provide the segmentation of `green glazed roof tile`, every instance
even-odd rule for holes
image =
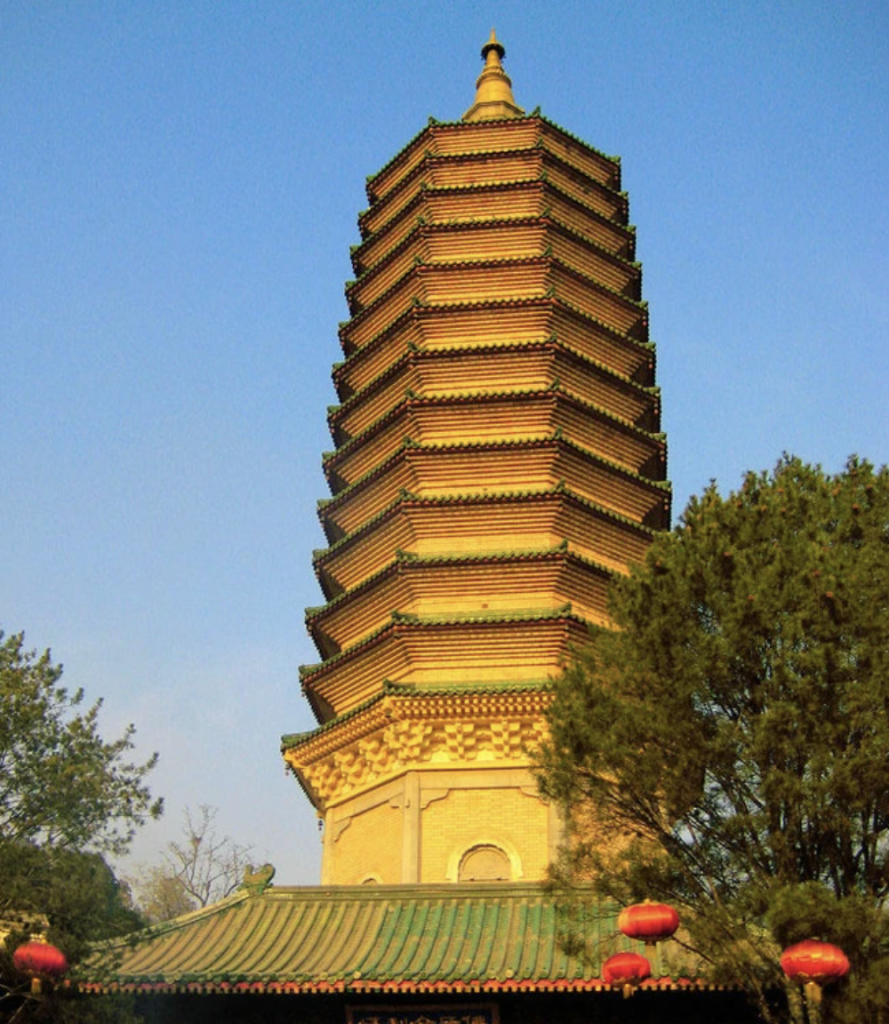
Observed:
[[[444,885],[269,888],[259,895],[240,894],[129,938],[99,945],[90,958],[79,966],[73,981],[86,991],[100,992],[115,988],[181,992],[189,985],[198,991],[281,991],[293,994],[336,990],[364,992],[388,988],[413,992],[421,984],[444,992],[469,983],[491,992],[521,981],[523,990],[593,990],[603,987],[599,975],[601,961],[617,949],[639,946],[620,936],[616,926],[617,908],[589,899],[589,935],[594,953],[589,964],[563,953],[559,944],[560,919],[556,907],[541,886],[530,883],[477,883]],[[697,965],[680,959],[680,977],[695,977]],[[661,978],[648,983],[660,988],[676,982],[674,978]]]

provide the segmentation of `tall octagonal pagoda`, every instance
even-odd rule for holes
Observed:
[[[607,623],[605,591],[609,578],[642,556],[654,532],[668,525],[669,497],[651,343],[618,163],[516,104],[492,33],[473,105],[460,123],[431,123],[368,183],[370,208],[359,217],[362,240],[352,255],[357,279],[346,287],[352,318],[340,328],[345,360],[333,370],[340,403],[329,415],[335,450],[324,458],[332,496],[320,505],[328,545],[314,560],[326,603],[306,615],[321,661],[302,670],[303,688],[320,723],[312,732],[284,737],[282,752],[325,822],[321,886],[274,886],[272,865],[247,873],[240,889],[218,903],[97,949],[72,982],[82,994],[135,993],[136,1010],[152,1021],[337,1024],[576,1024],[635,1021],[746,1024],[757,1016],[742,992],[723,991],[701,978],[695,957],[658,951],[630,1009],[606,975],[606,957],[641,944],[618,934],[618,907],[586,893],[576,905],[588,922],[586,955],[561,947],[559,913],[541,883],[558,838],[559,821],[536,793],[528,751],[543,733],[550,679],[573,643],[583,643],[588,623]]]
[[[306,615],[321,661],[301,669],[302,686],[320,725],[314,732],[283,737],[283,754],[325,823],[322,884],[452,882],[479,879],[541,880],[558,841],[558,820],[536,793],[527,754],[543,733],[549,682],[573,644],[584,643],[588,623],[607,624],[606,589],[610,577],[641,558],[654,532],[669,525],[670,499],[654,354],[618,160],[600,153],[541,116],[518,107],[501,63],[505,50],[491,33],[474,103],[459,123],[432,122],[367,183],[369,208],[359,215],[361,242],[351,253],[356,277],[346,288],[351,318],[339,327],[344,359],[332,372],[340,404],[329,410],[334,449],[323,457],[331,495],[319,507],[328,547],[316,553],[315,568],[326,602]]]

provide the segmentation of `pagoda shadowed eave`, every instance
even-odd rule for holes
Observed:
[[[507,542],[513,544],[516,531],[543,548],[551,549],[567,541],[571,550],[614,571],[621,571],[629,564],[641,561],[653,535],[652,528],[583,498],[561,484],[547,490],[509,492],[427,498],[397,498],[378,515],[327,548],[315,552],[313,562],[324,596],[328,601],[361,582],[387,564],[393,550],[407,550],[428,556],[458,549],[469,553],[505,550]]]
[[[476,220],[440,223],[416,222],[411,231],[372,266],[361,270],[357,279],[347,283],[345,291],[353,315],[370,305],[419,265],[448,266],[509,258],[518,259],[552,255],[575,270],[595,277],[604,285],[629,298],[638,300],[641,286],[641,265],[633,262],[550,216],[536,215],[504,219],[483,218]]]
[[[620,158],[607,155],[538,113],[521,119],[477,123],[470,125],[460,121],[446,122],[440,121],[426,127],[419,132],[377,172],[367,177],[366,187],[369,202],[382,198],[391,187],[391,183],[409,170],[413,161],[421,158],[426,151],[440,153],[472,151],[473,139],[478,150],[493,152],[497,146],[519,145],[519,139],[526,145],[534,144],[545,131],[553,147],[573,156],[581,169],[588,167],[587,173],[597,173],[616,190],[620,188]]]
[[[518,390],[546,389],[558,385],[578,400],[592,406],[611,409],[615,415],[642,429],[654,432],[659,431],[660,393],[658,388],[640,384],[564,345],[554,334],[544,340],[475,346],[469,349],[462,345],[426,350],[405,351],[359,391],[328,411],[329,429],[337,447],[342,446],[378,420],[406,397],[440,397],[471,393],[481,395],[500,392],[506,382]],[[467,392],[468,383],[477,386],[474,392]]]
[[[403,355],[413,352],[451,351],[461,346],[469,352],[474,348],[541,342],[553,336],[577,354],[637,384],[653,386],[655,350],[651,342],[641,342],[623,335],[558,299],[546,297],[537,299],[464,303],[447,306],[414,307],[364,345],[351,349],[346,360],[334,367],[333,378],[340,399],[344,401],[365,387]],[[351,347],[343,325],[341,341],[345,349]]]

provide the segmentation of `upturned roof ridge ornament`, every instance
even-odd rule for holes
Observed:
[[[271,884],[276,871],[273,865],[267,863],[254,870],[252,864],[245,867],[243,880],[238,888],[246,891],[249,896],[260,896]]]
[[[468,122],[509,118],[519,118],[525,116],[525,110],[517,105],[513,96],[511,81],[503,69],[501,61],[505,55],[505,49],[496,37],[495,31],[492,27],[490,38],[482,48],[481,55],[485,62],[485,66],[476,82],[476,93],[475,102],[463,116],[463,121]]]

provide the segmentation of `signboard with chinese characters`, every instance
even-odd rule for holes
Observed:
[[[346,1008],[347,1024],[499,1024],[498,1007],[494,1004],[485,1004],[438,1006],[431,1005],[415,1006],[350,1006]]]

